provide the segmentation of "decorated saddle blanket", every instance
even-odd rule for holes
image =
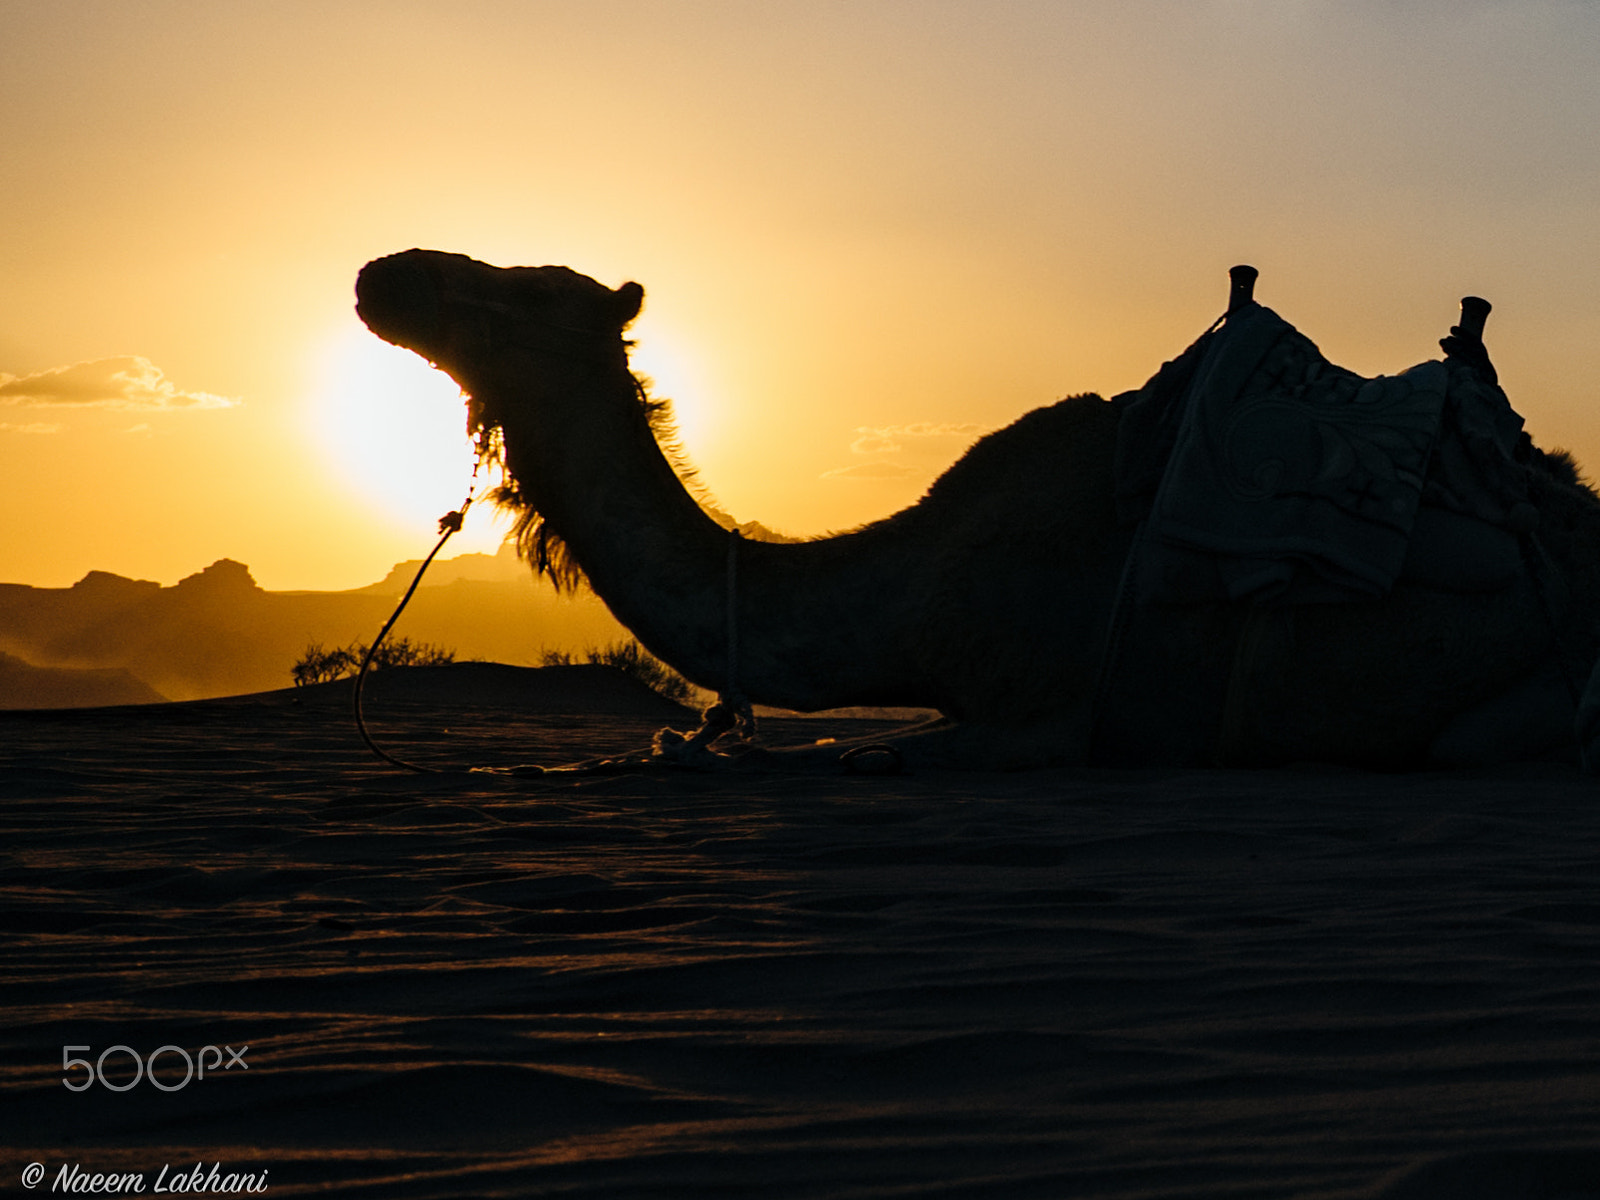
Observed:
[[[1386,595],[1399,578],[1420,576],[1435,585],[1475,590],[1508,584],[1521,567],[1516,531],[1530,512],[1518,456],[1523,424],[1501,390],[1468,364],[1453,360],[1425,362],[1398,375],[1367,379],[1329,363],[1313,343],[1271,310],[1252,303],[1235,312],[1140,389],[1114,398],[1121,407],[1117,461],[1118,507],[1124,520],[1142,522],[1131,564],[1135,598],[1142,602],[1198,602],[1237,599],[1293,603],[1342,601]]]

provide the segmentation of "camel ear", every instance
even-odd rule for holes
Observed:
[[[620,327],[624,327],[636,317],[641,309],[644,297],[644,290],[638,283],[629,281],[613,292],[613,314]]]

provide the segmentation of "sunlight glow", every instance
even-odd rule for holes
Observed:
[[[460,507],[471,483],[475,455],[465,427],[465,401],[454,381],[410,352],[383,342],[359,327],[334,338],[323,355],[318,382],[308,398],[305,416],[308,433],[332,471],[353,493],[400,528],[425,532],[434,528],[439,517]],[[469,514],[465,540],[497,545],[500,535],[489,535],[489,504],[477,504]],[[480,475],[477,485],[480,496],[496,481]]]
[[[629,357],[631,369],[647,381],[652,397],[670,401],[673,420],[685,451],[692,458],[695,451],[705,449],[712,434],[713,421],[708,389],[696,356],[689,348],[692,342],[663,328],[647,313],[633,328],[629,335],[635,342]]]

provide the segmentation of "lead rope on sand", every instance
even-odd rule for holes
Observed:
[[[738,687],[737,561],[741,534],[733,527],[726,546],[725,627],[727,659],[727,684],[715,703],[703,714],[701,727],[686,737],[671,730],[658,731],[651,758],[674,765],[694,765],[702,754],[708,754],[708,744],[725,733],[736,730],[747,740],[754,735],[755,722],[750,702]],[[436,769],[404,760],[382,749],[370,735],[363,717],[363,693],[365,680],[382,644],[418,588],[426,571],[451,537],[462,528],[466,511],[471,507],[476,483],[476,469],[473,483],[461,508],[439,518],[440,538],[419,567],[408,589],[364,655],[353,690],[353,715],[358,732],[368,748],[380,759],[400,768],[420,774],[439,773]],[[626,760],[602,760],[593,766],[600,770],[640,764]]]
[[[403,597],[366,652],[357,675],[353,692],[353,715],[358,732],[369,749],[381,759],[395,766],[417,773],[439,773],[434,769],[401,759],[389,753],[376,744],[366,727],[363,714],[363,691],[365,679],[384,640],[398,620],[417,589],[425,572],[450,538],[462,528],[465,514],[473,502],[477,472],[476,466],[466,498],[460,508],[441,517],[438,523],[440,536],[434,548],[423,561]]]

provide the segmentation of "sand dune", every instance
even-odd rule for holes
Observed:
[[[1471,775],[1064,771],[885,778],[644,774],[561,781],[391,771],[367,754],[330,698],[279,696],[243,701],[0,716],[0,930],[5,946],[0,1122],[9,1187],[34,1162],[54,1181],[62,1166],[145,1173],[147,1193],[161,1167],[266,1173],[273,1195],[667,1197],[1556,1197],[1600,1194],[1600,808],[1593,783],[1554,769]],[[433,703],[420,691],[371,701],[371,719],[395,750],[450,768],[584,758],[643,745],[660,719],[471,704]],[[63,1087],[62,1053],[92,1058],[109,1047],[247,1047],[245,1063],[165,1093],[144,1079],[125,1092]],[[816,723],[773,721],[771,737],[814,738]],[[106,1060],[112,1084],[132,1080],[127,1053]],[[176,1085],[183,1063],[168,1050],[157,1077]]]
[[[370,671],[363,685],[364,703],[378,711],[383,703],[418,704],[431,707],[476,706],[520,713],[571,713],[646,718],[661,721],[694,721],[696,713],[666,699],[641,682],[612,667],[590,663],[534,668],[487,662],[466,662],[427,667],[394,668]],[[350,707],[355,681],[349,677],[326,683],[228,698],[223,703],[247,703],[274,706],[299,705],[343,711]]]

